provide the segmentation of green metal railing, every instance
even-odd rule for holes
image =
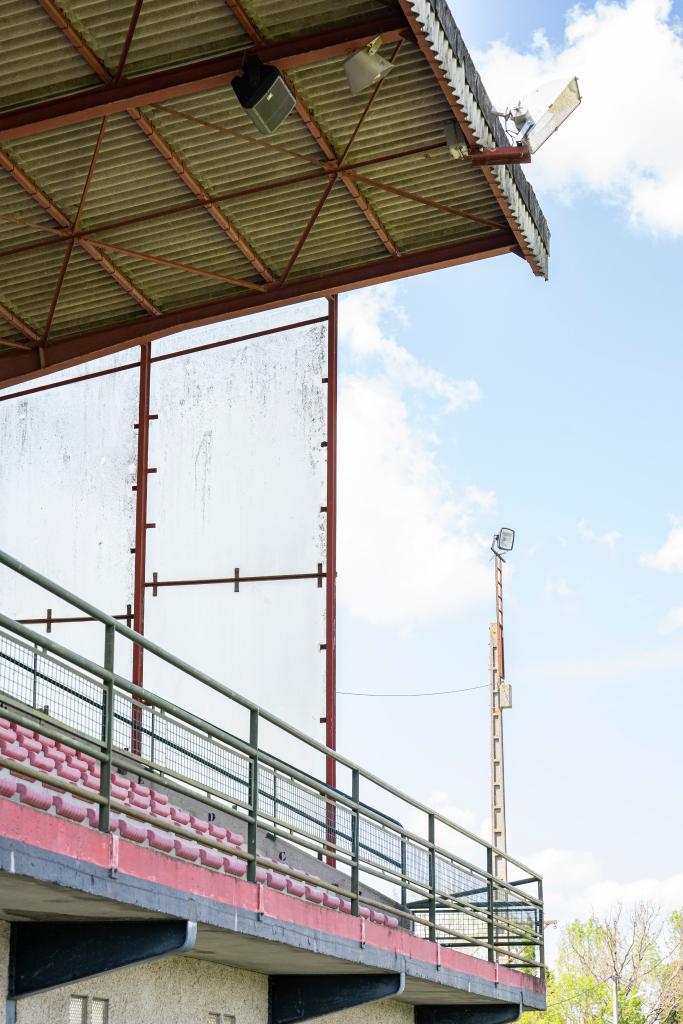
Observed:
[[[196,833],[121,802],[112,793],[112,773],[128,773],[236,819],[246,825],[247,849],[234,852],[247,862],[247,878],[255,882],[258,866],[270,863],[258,854],[259,835],[277,836],[308,854],[337,865],[314,884],[351,902],[351,914],[358,914],[362,905],[395,915],[414,934],[544,977],[542,878],[531,869],[312,738],[2,551],[0,563],[103,625],[104,641],[101,664],[70,649],[0,613],[0,704],[6,717],[96,758],[101,767],[99,792],[87,791],[87,799],[99,806],[99,829],[109,832],[112,811],[196,842]],[[116,640],[128,641],[225,699],[225,721],[233,722],[240,707],[248,720],[243,737],[192,713],[147,689],[143,690],[115,671]],[[345,784],[333,789],[320,779],[262,748],[263,722],[278,736],[319,756],[323,778],[325,758],[332,757]],[[44,781],[45,773],[0,755],[0,765]],[[50,785],[84,798],[83,788],[51,775]],[[278,863],[277,872],[310,882],[309,873]],[[494,852],[508,865],[506,879],[493,875]],[[226,852],[219,842],[206,835],[201,844]],[[468,846],[468,857],[448,847]]]

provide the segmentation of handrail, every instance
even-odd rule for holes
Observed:
[[[254,748],[250,744],[213,723],[209,723],[151,691],[146,691],[144,700],[184,722],[191,727],[201,729],[249,757],[258,756],[260,762],[276,770],[284,770],[294,779],[309,786],[314,783],[317,791],[352,810],[357,806],[348,795],[301,771],[263,750]],[[37,644],[95,676],[110,681],[134,697],[140,697],[140,688],[115,672],[111,672],[87,658],[62,646],[54,640],[43,637],[32,629],[0,613],[0,626],[17,634],[33,643]],[[502,889],[515,893],[514,884],[501,879],[479,866],[418,835],[367,805],[363,805],[363,815],[399,834],[401,838],[411,841],[424,849],[429,850]],[[531,894],[525,894],[526,902],[539,907],[543,904]],[[397,791],[393,791],[415,807],[416,802]],[[388,789],[380,780],[364,775],[374,783]],[[479,845],[495,851],[490,845],[478,839]],[[533,876],[529,881],[534,882],[540,881],[540,876]]]
[[[270,832],[334,864],[338,860],[351,875],[319,883],[351,901],[351,914],[360,914],[361,900],[398,916],[405,925],[434,941],[476,948],[494,963],[500,954],[508,965],[536,969],[544,978],[542,877],[519,861],[331,749],[1,550],[0,563],[104,625],[105,641],[102,662],[92,660],[0,612],[0,648],[0,679],[5,678],[4,663],[14,666],[0,686],[0,702],[19,723],[36,720],[49,736],[62,728],[76,749],[97,749],[102,772],[99,791],[99,828],[108,834],[112,811],[151,822],[143,811],[121,804],[112,790],[112,771],[122,768],[229,814],[233,813],[247,825],[246,878],[254,883],[260,858],[256,835]],[[114,670],[114,647],[117,634],[245,710],[250,714],[247,740],[149,690],[144,690]],[[351,771],[350,789],[346,793],[264,749],[259,745],[259,723],[263,721]],[[425,833],[420,836],[361,799],[361,780],[426,816]],[[484,868],[436,843],[436,822],[473,843]],[[511,882],[492,873],[495,854],[524,874]],[[400,895],[400,905],[378,890],[362,893],[360,875],[381,880],[387,891]],[[526,945],[536,947],[533,961],[521,953]],[[536,886],[536,897],[520,887]],[[27,768],[30,778],[41,774]],[[296,877],[297,869],[285,869]]]
[[[525,864],[478,836],[364,769],[343,755],[316,740],[207,674],[197,669],[147,638],[4,551],[0,548],[0,563],[85,613],[174,667],[225,696],[328,757],[332,758],[352,771],[358,771],[362,777],[463,836],[529,874],[536,881],[541,881],[542,877]],[[40,644],[57,651],[60,656],[72,660],[73,653],[51,641],[44,645],[45,638],[19,625],[15,620],[0,614],[0,623],[32,640],[37,636]],[[128,682],[87,659],[82,659],[82,667],[93,674],[121,685]],[[481,869],[475,870],[504,887],[506,883]],[[330,795],[337,796],[331,789]]]

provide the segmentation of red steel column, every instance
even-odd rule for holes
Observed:
[[[147,518],[149,463],[150,386],[151,380],[151,343],[141,346],[140,354],[139,397],[136,490],[133,610],[134,630],[144,635]],[[133,652],[133,684],[143,687],[143,648],[134,645]],[[136,703],[133,707],[133,724],[132,753],[140,753],[141,706]]]
[[[336,568],[337,512],[337,387],[338,365],[338,298],[334,295],[329,297],[328,349],[327,444],[327,520],[326,543],[326,746],[336,750]],[[326,770],[326,783],[331,786],[336,786],[336,762],[328,756]]]

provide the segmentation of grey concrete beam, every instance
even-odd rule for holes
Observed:
[[[17,999],[62,986],[76,981],[169,956],[188,952],[196,944],[197,924],[189,921],[87,921],[69,922],[47,920],[35,923],[15,922],[11,923],[8,987],[8,998]]]
[[[390,975],[367,974],[341,975],[274,975],[269,977],[269,1007],[268,1024],[296,1024],[303,1021],[400,995],[404,988],[405,976],[401,973]]]
[[[415,1007],[415,1024],[505,1024],[519,1020],[522,1013],[522,1003],[505,1005],[453,1006],[443,1006],[421,1005]]]

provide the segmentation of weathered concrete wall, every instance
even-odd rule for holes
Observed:
[[[6,1010],[5,995],[7,991],[9,948],[9,944],[10,926],[8,922],[0,921],[0,1024],[6,1024]]]
[[[209,1024],[209,1014],[223,1014],[227,1024],[233,1016],[236,1024],[267,1024],[268,981],[266,976],[186,957],[179,957],[120,971],[21,1000],[17,1004],[16,1024],[69,1024],[69,1002],[72,995],[109,999],[109,1024]],[[413,1024],[414,1012],[410,1004],[389,1000],[331,1015],[334,1024]],[[9,926],[0,922],[0,975],[5,992],[6,984]],[[0,1024],[5,1024],[4,1001],[0,1013]]]
[[[74,995],[109,999],[109,1024],[208,1024],[210,1013],[234,1015],[236,1024],[264,1024],[267,1016],[267,980],[265,976],[189,958],[175,958],[120,971],[21,1000],[17,1005],[17,1024],[69,1024],[69,998]]]

